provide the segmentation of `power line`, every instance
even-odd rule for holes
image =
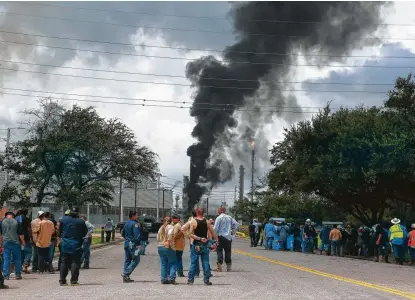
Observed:
[[[222,111],[250,111],[254,112],[259,110],[249,109],[240,109],[234,108],[236,109],[226,108],[210,108],[204,107],[196,108],[188,106],[161,105],[142,104],[138,103],[130,103],[110,101],[89,100],[81,99],[73,99],[58,97],[53,97],[41,95],[33,95],[21,94],[2,92],[2,94],[18,96],[27,97],[45,97],[57,100],[68,101],[82,102],[86,102],[106,104],[114,104],[132,106],[138,106],[168,108],[179,108],[181,109],[186,108],[191,109],[195,111],[199,110]],[[277,110],[279,111],[273,110],[260,110],[261,112],[265,112],[296,113],[319,113],[317,112],[309,112],[297,111]]]
[[[11,12],[7,11],[8,12],[0,12],[0,14],[23,16],[27,17],[44,19],[64,21],[70,22],[96,24],[113,26],[120,27],[141,28],[158,30],[186,32],[190,32],[203,33],[233,35],[233,32],[229,31],[216,31],[199,29],[183,28],[157,27],[156,26],[140,25],[127,24],[108,22],[103,22],[84,20],[65,18],[45,16],[24,14],[20,13]],[[276,34],[254,33],[245,33],[246,36],[265,36],[279,38],[277,37],[288,38],[305,38],[308,36],[293,36]],[[378,41],[381,40],[385,41],[385,40],[408,41],[415,40],[415,38],[387,38],[381,39],[377,37],[363,37],[355,40],[374,40]]]
[[[106,12],[115,13],[113,12],[119,13],[123,13],[137,15],[148,15],[152,16],[173,17],[180,18],[203,19],[211,19],[215,20],[222,19],[227,20],[227,17],[221,16],[199,16],[187,15],[165,14],[159,14],[147,12],[135,12],[120,10],[109,10],[93,8],[76,7],[72,6],[50,5],[40,4],[32,2],[19,2],[17,1],[13,3],[16,3],[37,6],[48,7],[62,8],[69,9],[81,10],[94,11]],[[251,22],[257,22],[280,23],[307,24],[326,24],[327,22],[312,21],[278,20],[251,19],[247,19],[244,21]],[[377,26],[415,26],[415,24],[398,24],[382,23],[378,23]]]
[[[51,36],[45,35],[16,32],[0,30],[0,32],[9,34],[22,35],[52,39],[66,40],[73,41],[93,43],[106,44],[124,46],[142,47],[153,48],[167,49],[178,50],[193,51],[216,52],[222,53],[225,51],[222,49],[196,48],[180,47],[164,46],[158,45],[140,44],[128,43],[105,41],[101,41],[85,39]],[[229,53],[252,54],[263,55],[286,56],[305,57],[328,57],[351,58],[372,58],[401,59],[414,59],[415,55],[409,56],[390,56],[368,55],[344,55],[322,54],[306,54],[284,53],[266,52],[244,51],[226,51]]]
[[[116,79],[91,76],[74,75],[70,74],[51,73],[38,71],[15,69],[0,67],[0,69],[18,72],[22,72],[38,74],[58,76],[76,78],[89,79],[119,82],[138,83],[160,85],[177,86],[190,87],[192,84],[186,84],[166,82],[154,82],[138,80]],[[293,92],[306,92],[329,93],[356,93],[379,94],[384,94],[389,91],[376,91],[354,90],[320,90],[298,89],[292,89],[270,88],[257,88],[245,87],[227,86],[203,85],[199,85],[196,87],[203,88],[230,89],[243,90],[271,90]]]
[[[174,57],[168,56],[160,56],[154,55],[138,54],[118,52],[103,51],[99,50],[83,49],[57,46],[49,45],[28,43],[11,41],[0,40],[0,42],[7,43],[23,45],[28,46],[34,46],[48,48],[65,50],[87,52],[105,54],[117,55],[124,56],[139,57],[156,58],[176,60],[193,61],[199,58]],[[264,62],[235,61],[231,63],[237,64],[266,65],[290,66],[297,67],[335,67],[342,68],[340,67],[359,68],[389,68],[402,69],[415,68],[415,66],[393,66],[359,65],[341,65],[319,64],[292,64],[286,63]],[[222,60],[217,60],[223,63],[226,62]]]
[[[5,62],[15,64],[20,64],[34,66],[48,67],[60,69],[68,69],[73,70],[88,71],[110,73],[117,74],[138,75],[153,76],[158,77],[181,78],[187,79],[187,76],[166,74],[144,73],[139,72],[117,71],[101,69],[84,68],[63,66],[44,64],[33,63],[27,62],[20,62],[8,60],[4,60],[0,59],[0,62]],[[325,85],[332,85],[361,86],[392,86],[395,84],[385,83],[358,83],[336,82],[330,82],[326,83],[322,82],[313,82],[291,81],[272,81],[284,84],[290,83],[293,84],[302,84]],[[258,80],[252,79],[242,79],[224,78],[202,77],[198,77],[201,79],[210,80],[225,81],[248,82],[258,82]]]

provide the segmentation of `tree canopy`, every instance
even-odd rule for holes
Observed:
[[[333,112],[328,107],[309,120],[300,122],[285,130],[283,141],[277,143],[271,150],[271,162],[273,166],[268,178],[271,189],[319,196],[330,201],[364,223],[373,224],[382,219],[391,199],[414,204],[415,180],[414,166],[415,162],[414,133],[415,117],[415,85],[410,76],[396,80],[395,89],[389,93],[389,98],[382,107],[343,109]]]
[[[75,105],[69,109],[49,100],[42,100],[40,109],[26,112],[29,117],[35,117],[35,121],[31,121],[27,139],[16,143],[9,149],[7,167],[21,177],[20,183],[26,189],[37,191],[37,205],[41,205],[45,197],[52,198],[58,202],[73,205],[81,205],[87,203],[108,204],[112,197],[114,179],[122,178],[130,182],[135,182],[146,178],[155,179],[157,171],[157,155],[146,147],[139,145],[133,132],[119,120],[102,118],[93,107],[82,108]]]

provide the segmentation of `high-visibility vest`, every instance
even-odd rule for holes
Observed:
[[[404,233],[400,225],[398,224],[394,224],[396,225],[391,226],[389,230],[390,230],[391,235],[390,236],[390,241],[391,241],[396,238],[400,238],[403,239],[404,237]]]
[[[412,248],[415,247],[415,230],[412,230],[408,235],[408,246]]]

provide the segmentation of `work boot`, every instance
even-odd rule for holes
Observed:
[[[90,269],[89,264],[84,264],[83,267],[83,269]]]
[[[222,272],[222,265],[223,264],[217,263],[217,267],[216,271],[218,272]]]
[[[232,265],[231,264],[227,264],[227,272],[231,272],[232,270]]]
[[[28,270],[29,266],[30,265],[24,264],[23,267],[22,272],[26,274],[30,274],[30,271]]]
[[[182,272],[178,272],[178,277],[185,277],[184,273]]]
[[[22,278],[21,274],[16,274],[15,276],[15,280],[22,280]]]
[[[213,284],[209,281],[204,281],[204,284],[208,286],[212,285]]]
[[[386,263],[390,263],[388,259],[388,256],[385,256],[384,259],[385,264]]]
[[[3,283],[4,284],[0,284],[0,290],[4,289],[8,289],[10,287],[8,286]]]

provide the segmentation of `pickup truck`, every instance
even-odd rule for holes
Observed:
[[[138,217],[139,222],[145,225],[147,229],[150,233],[157,233],[162,224],[161,222],[156,222],[156,220],[154,217],[147,215],[142,215]],[[125,222],[121,222],[117,224],[116,228],[121,234],[122,229],[124,228]]]

